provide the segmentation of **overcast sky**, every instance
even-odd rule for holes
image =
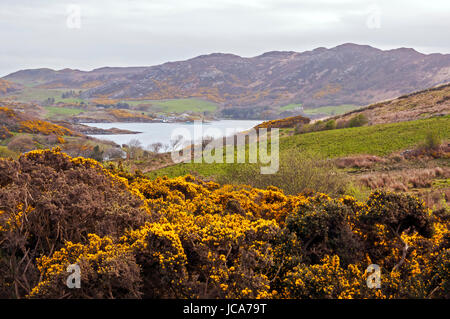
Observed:
[[[319,47],[331,47],[348,42],[371,45],[383,49],[410,47],[424,53],[450,53],[450,0],[444,0],[278,0],[78,0],[0,0],[0,77],[20,69],[47,67],[55,69],[70,68],[85,70],[106,66],[148,66],[170,61],[187,59],[198,55],[216,52],[232,53],[248,57],[275,50],[298,51],[310,50]]]

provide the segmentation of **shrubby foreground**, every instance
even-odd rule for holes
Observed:
[[[374,192],[364,204],[351,197],[331,198],[325,194],[312,192],[294,196],[285,194],[278,188],[257,189],[246,186],[221,185],[189,176],[151,180],[141,174],[130,174],[116,166],[105,167],[93,160],[70,157],[56,149],[28,152],[17,160],[0,160],[0,298],[298,298],[450,298],[450,249],[449,214],[446,210],[430,211],[418,198],[392,193]],[[371,263],[381,266],[381,289],[371,289],[366,286],[366,269]],[[81,289],[70,289],[66,286],[67,266],[76,263],[81,267]]]

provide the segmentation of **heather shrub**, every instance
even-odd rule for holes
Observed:
[[[379,163],[385,163],[386,161],[385,159],[377,156],[371,155],[355,155],[353,156],[343,157],[335,159],[335,164],[336,162],[337,167],[342,168],[354,167],[355,168],[369,168]]]

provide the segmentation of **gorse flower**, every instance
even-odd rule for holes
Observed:
[[[0,159],[0,297],[71,298],[426,298],[448,298],[450,291],[450,243],[449,220],[447,213],[433,213],[416,197],[376,191],[364,204],[349,196],[335,198],[319,193],[288,195],[278,188],[257,189],[247,186],[222,185],[190,176],[150,179],[141,174],[134,175],[112,167],[106,168],[94,160],[68,157],[58,149],[28,152],[16,161]],[[67,267],[73,264],[81,266],[81,289],[69,289],[66,285]],[[367,267],[377,263],[381,269],[381,289],[367,288]]]

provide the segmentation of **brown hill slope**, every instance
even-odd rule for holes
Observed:
[[[213,54],[200,56],[186,61],[172,62],[150,67],[118,68],[102,68],[88,72],[67,69],[58,71],[46,69],[20,71],[6,76],[5,79],[20,83],[30,83],[48,88],[84,88],[83,98],[104,97],[119,99],[133,98],[144,99],[163,99],[199,97],[220,103],[225,106],[273,106],[300,103],[308,107],[348,104],[362,105],[399,96],[405,93],[430,87],[450,81],[450,55],[434,54],[424,55],[412,49],[403,48],[384,51],[368,46],[352,44],[344,44],[330,49],[323,48],[302,52],[270,52],[251,58],[245,58],[230,54]]]
[[[27,133],[40,134],[44,135],[71,136],[80,136],[80,134],[62,126],[38,119],[29,115],[19,112],[7,107],[0,105],[0,127],[6,133],[10,132]]]
[[[20,89],[21,87],[19,84],[8,81],[4,79],[0,79],[0,95],[6,94],[9,93],[14,92]]]
[[[363,114],[367,119],[370,124],[394,123],[395,122],[408,121],[436,116],[445,115],[450,113],[450,83],[428,89],[401,96],[395,99],[383,102],[372,104],[364,108],[350,112],[340,116],[334,117],[337,121],[347,121],[359,114]]]

